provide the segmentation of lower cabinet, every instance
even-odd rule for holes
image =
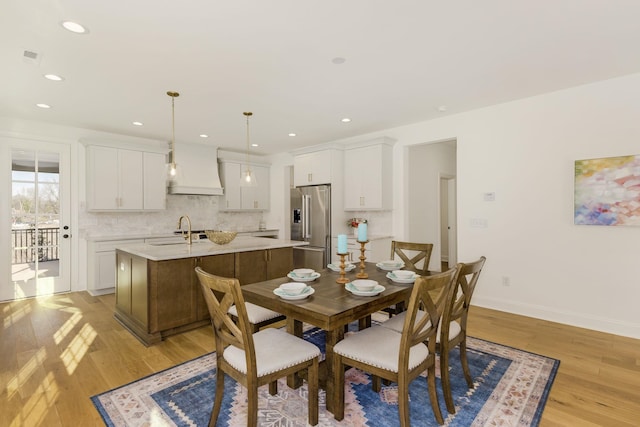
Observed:
[[[293,268],[293,247],[241,252],[235,254],[235,269],[236,273],[235,277],[239,280],[241,285],[244,285],[286,276]]]
[[[209,323],[209,314],[195,270],[197,266],[212,274],[224,277],[237,277],[242,285],[285,276],[293,269],[293,247],[282,248],[160,261],[153,261],[116,249],[116,299],[115,318],[147,346],[160,341],[166,336],[192,329]]]

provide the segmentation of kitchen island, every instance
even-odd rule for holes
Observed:
[[[194,268],[198,266],[215,275],[238,278],[243,285],[285,276],[293,269],[293,247],[306,245],[306,242],[240,236],[227,245],[217,245],[207,240],[196,241],[191,246],[184,243],[160,243],[124,245],[116,249],[116,303],[114,317],[143,343],[149,345],[161,341],[164,337],[209,324],[209,315]]]

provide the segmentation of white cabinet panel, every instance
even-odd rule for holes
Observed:
[[[224,194],[220,208],[222,210],[238,211],[239,210],[253,210],[260,211],[269,210],[270,190],[270,166],[251,164],[251,169],[256,179],[257,186],[253,187],[244,187],[240,186],[240,181],[242,172],[247,169],[245,165],[238,162],[225,161],[220,161],[221,178],[224,189]]]
[[[91,211],[148,210],[165,209],[166,203],[165,158],[164,154],[123,149],[103,146],[91,145],[86,148],[87,157],[86,168],[87,209]]]
[[[345,189],[344,210],[384,210],[392,208],[392,196],[391,192],[392,176],[392,147],[386,144],[373,145],[345,150],[345,166],[344,171]]]
[[[330,184],[332,180],[332,155],[331,150],[324,150],[315,152],[297,155],[294,157],[294,186],[302,186],[324,184]]]
[[[143,243],[145,240],[137,239],[129,240],[105,241],[90,241],[88,244],[88,255],[87,259],[88,263],[88,274],[87,291],[94,296],[115,292],[116,274],[116,256],[115,249],[119,246],[127,244]]]

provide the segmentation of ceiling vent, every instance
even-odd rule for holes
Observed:
[[[23,61],[30,64],[39,65],[41,58],[42,55],[34,51],[28,50],[24,50],[23,53]]]

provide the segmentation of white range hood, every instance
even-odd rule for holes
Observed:
[[[175,147],[175,151],[177,170],[176,176],[168,182],[168,194],[203,195],[223,195],[223,191],[218,172],[217,147],[210,146],[199,144],[193,144],[177,143]]]

